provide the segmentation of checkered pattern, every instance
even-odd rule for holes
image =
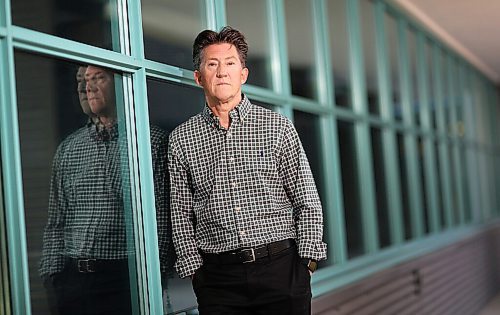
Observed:
[[[126,235],[125,208],[123,194],[130,191],[129,178],[122,178],[126,166],[120,164],[126,160],[126,145],[120,143],[117,124],[110,130],[100,130],[89,119],[89,123],[69,136],[60,144],[54,157],[49,200],[49,216],[43,239],[43,252],[39,272],[42,277],[62,271],[65,257],[105,259],[122,259],[135,252],[133,248],[127,248]],[[166,160],[167,134],[154,126],[151,131],[152,154],[154,170],[157,216],[159,233],[162,267],[165,271],[169,263],[166,255],[171,242],[171,236],[168,232],[169,220],[167,213],[167,172]]]
[[[242,102],[230,112],[231,125],[228,130],[224,129],[206,105],[202,112],[176,128],[169,138],[169,168],[171,189],[170,194],[174,243],[177,255],[176,269],[181,277],[191,276],[203,263],[198,250],[210,253],[217,253],[245,247],[250,247],[290,238],[297,239],[299,256],[319,260],[326,258],[326,244],[322,242],[323,226],[322,209],[309,164],[297,133],[292,123],[281,115],[254,105],[244,96]]]

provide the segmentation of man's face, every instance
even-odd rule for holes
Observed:
[[[113,74],[102,68],[92,66],[88,66],[85,72],[86,89],[88,101],[91,111],[97,116],[108,116],[112,114],[114,110],[115,102],[114,79]]]
[[[82,109],[85,114],[88,115],[92,114],[91,109],[90,109],[87,97],[86,86],[85,78],[84,78],[87,67],[86,66],[82,66],[80,67],[79,67],[76,75],[77,85],[77,90],[79,98],[79,101]]]
[[[200,69],[195,71],[195,80],[197,84],[203,87],[206,96],[209,103],[214,102],[218,103],[220,102],[227,103],[234,99],[239,99],[241,94],[241,85],[246,82],[248,75],[248,68],[243,68],[237,51],[236,46],[226,43],[216,44],[205,47],[202,53],[202,59]]]

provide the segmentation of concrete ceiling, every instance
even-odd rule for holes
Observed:
[[[477,67],[486,75],[500,86],[500,0],[393,0],[393,2],[421,22],[432,32],[462,54],[467,59]]]

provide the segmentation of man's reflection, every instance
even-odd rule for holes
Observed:
[[[77,78],[79,98],[82,109],[89,117],[87,124],[70,135],[59,145],[54,158],[49,201],[49,216],[43,239],[44,246],[40,269],[40,273],[48,288],[53,288],[58,314],[131,314],[131,293],[130,289],[128,257],[135,255],[134,249],[127,242],[123,193],[131,190],[123,176],[127,169],[119,163],[126,160],[127,153],[125,143],[119,140],[114,74],[106,69],[94,66],[79,67]],[[151,127],[151,139],[153,166],[160,245],[160,253],[167,253],[170,242],[168,224],[166,192],[166,157],[167,135],[158,128]],[[166,271],[168,263],[164,254],[162,260],[162,270]],[[83,75],[84,81],[78,81]]]

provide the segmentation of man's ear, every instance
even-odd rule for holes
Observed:
[[[194,72],[194,76],[195,82],[198,84],[196,85],[202,86],[201,81],[202,83],[202,76],[200,71],[199,70],[195,70]]]
[[[242,69],[241,78],[241,84],[245,84],[247,80],[249,72],[249,69],[246,67]]]

